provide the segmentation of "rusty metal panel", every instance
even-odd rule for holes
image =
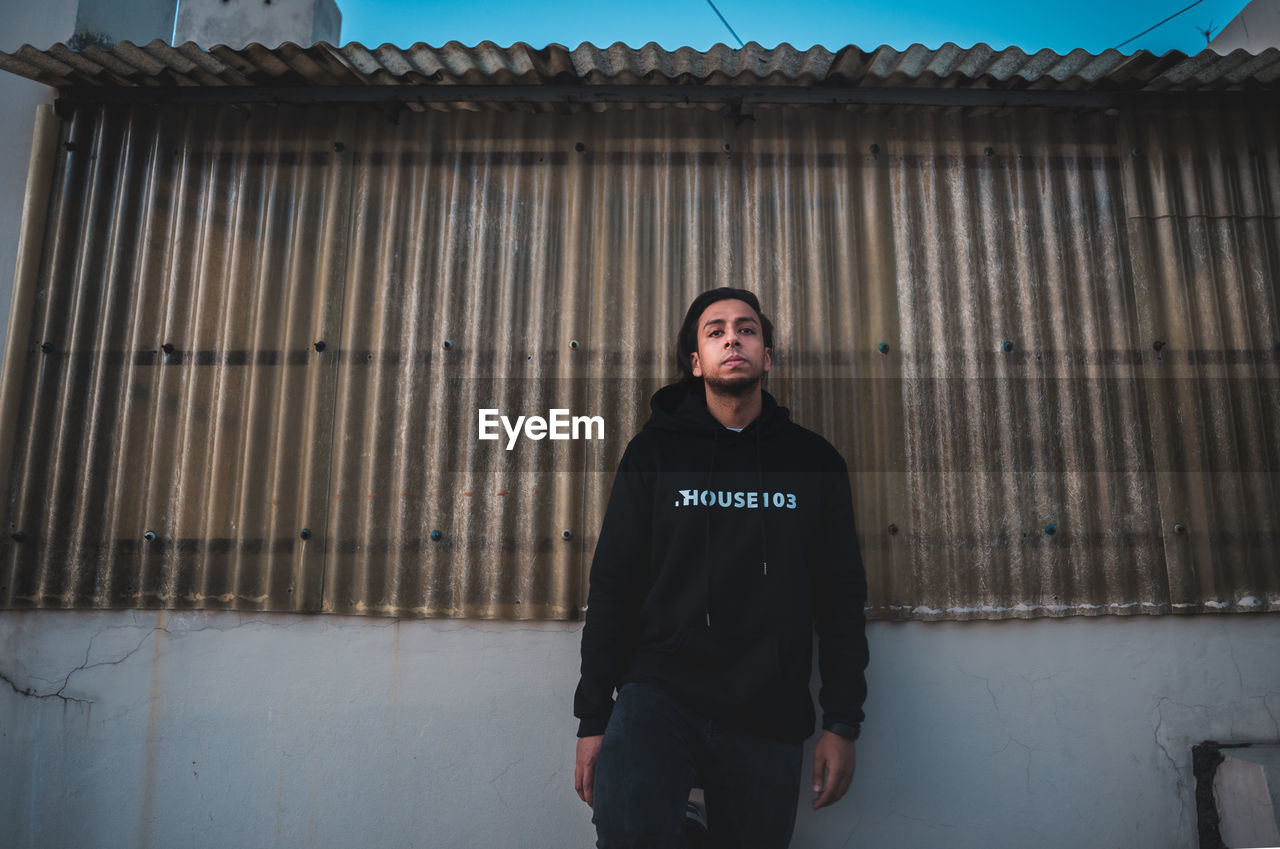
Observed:
[[[935,49],[916,44],[902,50],[883,45],[868,51],[852,45],[833,53],[818,45],[802,51],[786,43],[768,49],[752,41],[739,50],[722,44],[701,52],[684,46],[670,51],[652,43],[636,48],[619,43],[604,48],[585,43],[573,49],[552,43],[540,49],[520,42],[504,48],[487,41],[471,47],[453,42],[437,47],[420,43],[407,47],[286,43],[272,49],[255,43],[236,50],[223,45],[204,48],[192,43],[171,46],[157,39],[146,46],[123,41],[107,52],[91,45],[78,52],[60,43],[41,51],[27,45],[12,53],[0,53],[0,69],[55,86],[168,86],[231,87],[240,86],[551,85],[569,82],[593,85],[653,85],[679,84],[804,87],[817,84],[931,89],[1190,92],[1273,88],[1280,77],[1280,50],[1272,48],[1255,55],[1239,50],[1224,57],[1210,50],[1189,56],[1175,50],[1159,56],[1143,50],[1128,55],[1113,49],[1095,55],[1079,48],[1063,55],[1046,49],[1030,54],[1016,47],[996,50],[983,43],[965,49],[949,42]]]
[[[17,386],[11,474],[6,487],[2,596],[6,606],[212,607],[282,610],[314,609],[321,603],[323,550],[302,537],[324,537],[335,369],[313,343],[337,335],[344,279],[349,170],[327,140],[334,117],[290,111],[80,110],[64,125],[42,264],[28,321],[31,343],[6,368]]]
[[[1147,346],[1143,380],[1151,413],[1151,449],[1156,466],[1172,607],[1191,611],[1276,609],[1280,595],[1280,161],[1275,144],[1280,128],[1274,109],[1223,110],[1209,119],[1179,111],[1134,114],[1127,133],[1132,142],[1126,162],[1129,234],[1140,331]]]
[[[226,606],[384,615],[567,618],[576,615],[613,471],[627,439],[646,419],[648,394],[673,374],[670,350],[684,308],[698,291],[723,284],[754,288],[778,321],[777,365],[769,386],[800,422],[825,434],[848,459],[875,618],[966,619],[1276,608],[1277,422],[1276,283],[1276,135],[1273,118],[1202,110],[1203,136],[1100,111],[760,108],[744,114],[663,107],[563,114],[498,111],[415,113],[351,106],[191,106],[78,108],[65,130],[32,320],[35,345],[5,368],[21,387],[5,521],[24,538],[0,540],[3,606]],[[553,406],[605,418],[605,440],[503,443],[477,440],[477,410],[544,416]],[[1162,351],[1152,349],[1157,317],[1181,304],[1185,326],[1248,328],[1249,344],[1166,322]],[[1169,353],[1199,351],[1171,375]]]

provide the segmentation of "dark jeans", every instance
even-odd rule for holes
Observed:
[[[594,815],[599,849],[675,849],[687,846],[683,832],[686,804],[691,788],[699,786],[704,789],[710,846],[719,849],[783,849],[789,844],[794,825],[800,786],[801,746],[726,729],[695,714],[654,685],[630,683],[622,686],[604,736],[594,778]]]

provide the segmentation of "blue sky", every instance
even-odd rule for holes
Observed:
[[[981,41],[997,48],[1015,46],[1031,51],[1046,47],[1064,53],[1079,46],[1095,53],[1115,46],[1190,4],[1194,0],[1093,0],[1048,4],[990,0],[962,3],[933,0],[894,0],[882,3],[811,0],[790,3],[755,0],[713,0],[742,40],[773,46],[783,41],[804,49],[819,43],[833,49],[850,43],[868,49],[885,43],[900,49],[917,42],[933,48],[949,41],[967,47]],[[422,41],[436,46],[454,40],[473,45],[486,39],[504,46],[520,41],[539,47],[554,42],[572,47],[586,41],[602,46],[621,41],[636,47],[652,41],[669,48],[687,45],[702,50],[717,42],[736,43],[705,0],[648,0],[642,3],[585,3],[560,0],[467,2],[409,2],[404,0],[337,0],[343,15],[342,42],[355,41],[371,46],[389,42],[403,47]],[[1202,0],[1194,8],[1121,49],[1128,53],[1141,48],[1160,53],[1173,49],[1194,53],[1204,48],[1205,40],[1196,27],[1222,29],[1246,4],[1246,0]]]

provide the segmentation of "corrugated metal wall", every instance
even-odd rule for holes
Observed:
[[[12,442],[0,550],[0,604],[7,607],[160,606],[524,618],[576,616],[615,463],[647,413],[647,395],[670,375],[673,333],[694,293],[721,284],[756,289],[779,325],[772,391],[848,457],[875,618],[968,618],[1280,608],[1280,218],[1280,126],[1273,110],[1120,111],[757,108],[750,116],[672,107],[557,114],[507,110],[420,114],[362,106],[79,107],[63,128],[46,230],[26,245],[41,256],[24,345],[5,360]],[[479,407],[525,416],[560,407],[606,419],[606,441],[521,442],[512,450],[475,436]]]

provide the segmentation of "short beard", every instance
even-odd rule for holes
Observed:
[[[716,395],[736,398],[740,398],[760,389],[764,378],[760,375],[744,375],[728,379],[720,379],[704,378],[704,386],[708,392]]]

